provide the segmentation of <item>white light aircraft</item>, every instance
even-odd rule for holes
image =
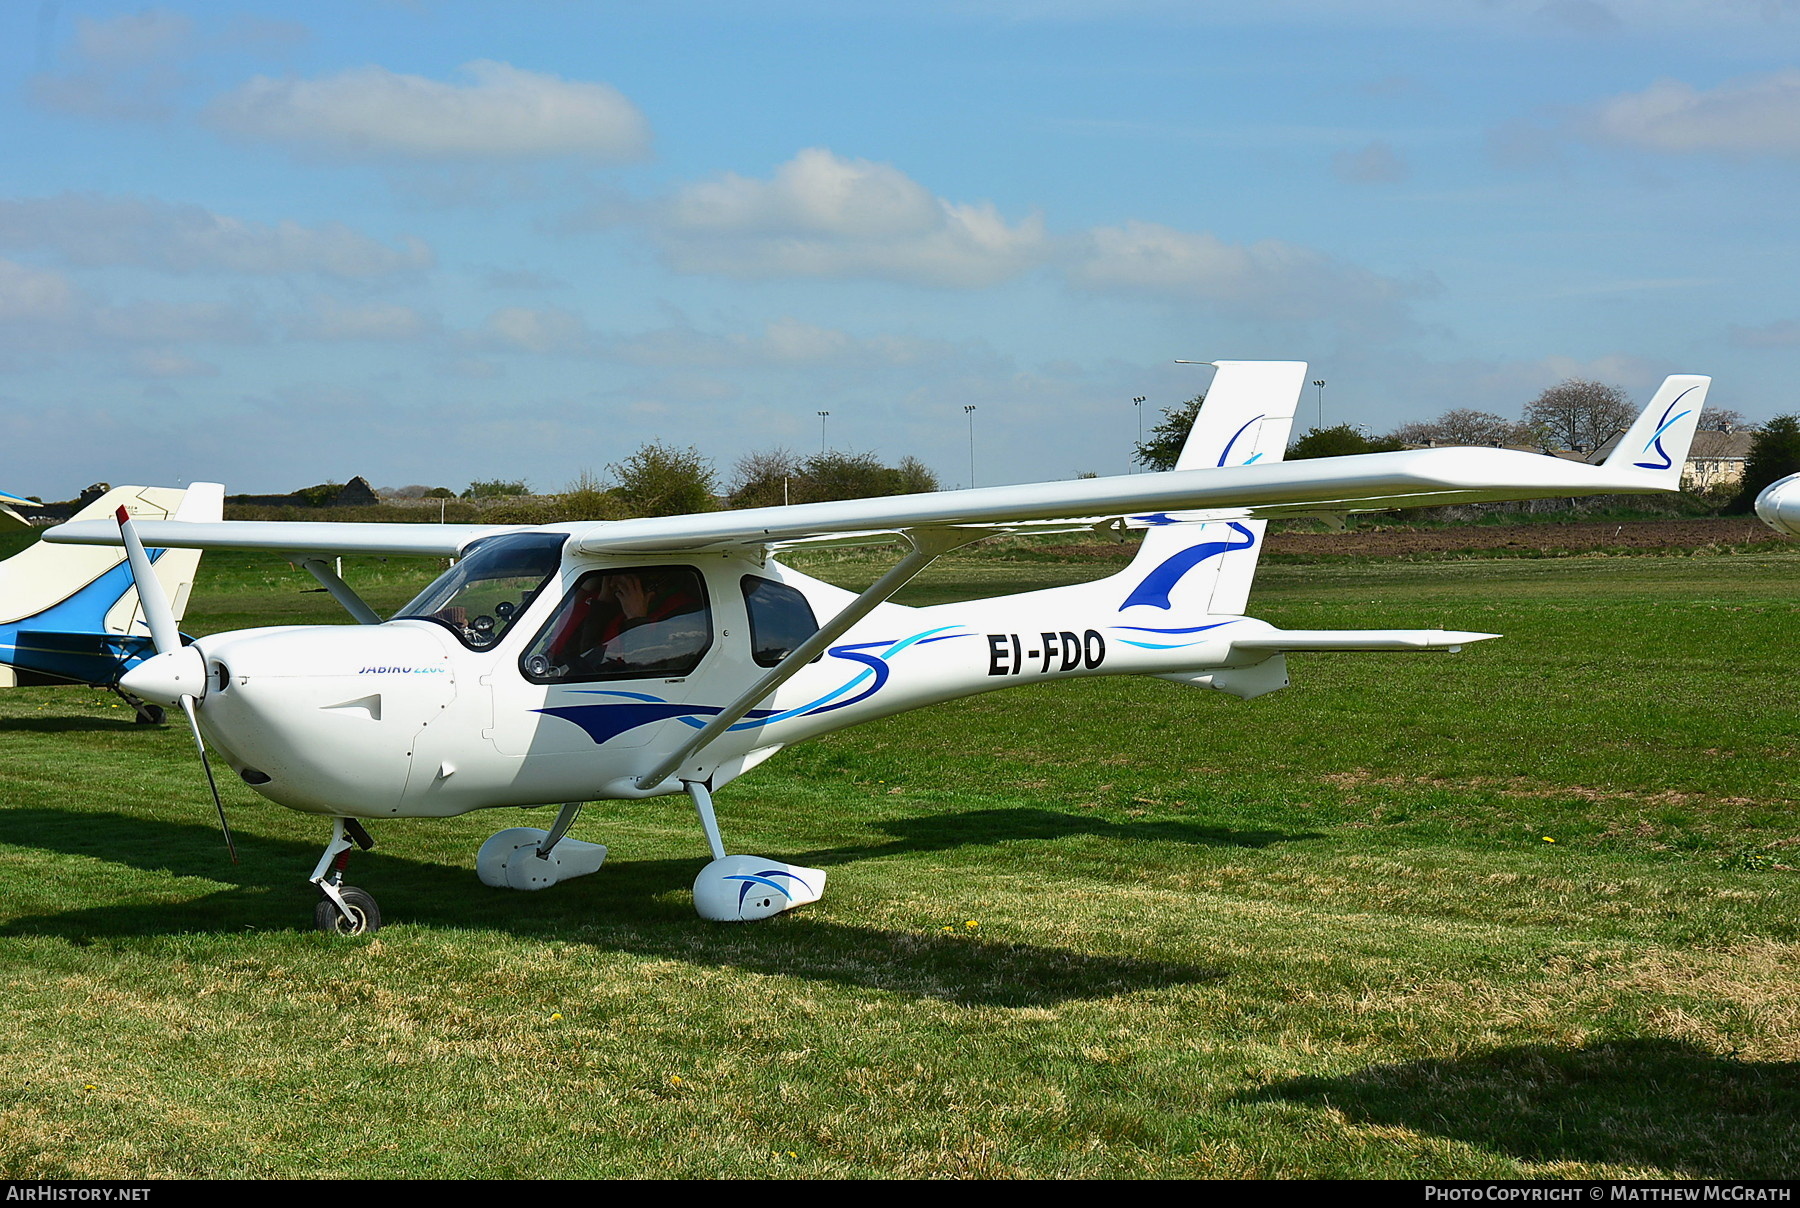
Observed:
[[[381,923],[373,897],[342,880],[351,847],[371,845],[362,820],[450,816],[497,806],[561,806],[552,827],[501,829],[477,853],[483,882],[527,891],[598,870],[607,849],[565,837],[584,801],[688,794],[713,855],[693,883],[698,913],[719,921],[763,918],[820,897],[826,874],[769,858],[726,854],[711,795],[787,745],[867,720],[992,689],[1081,676],[1144,674],[1250,699],[1287,685],[1286,652],[1446,650],[1498,635],[1440,630],[1282,630],[1243,614],[1267,518],[1519,498],[1676,490],[1709,379],[1671,376],[1602,466],[1515,451],[1453,447],[1281,463],[1307,366],[1296,362],[1221,362],[1176,469],[1163,473],[539,528],[355,523],[72,523],[47,533],[48,541],[101,544],[153,546],[277,550],[308,567],[362,625],[265,628],[213,635],[184,647],[145,591],[157,654],[126,677],[129,690],[185,709],[195,729],[255,791],[289,808],[332,819],[333,835],[310,879],[324,893],[314,920],[324,931],[367,932]],[[1000,532],[1147,529],[1128,569],[1098,582],[933,607],[900,607],[889,598],[934,557]],[[435,553],[460,561],[385,623],[329,569],[330,555]],[[844,591],[780,565],[774,555],[796,545],[899,540],[907,552],[863,593]]]
[[[163,711],[119,688],[120,677],[155,653],[125,554],[117,549],[56,547],[39,542],[0,563],[0,687],[81,684],[111,689],[135,710],[136,720],[150,725],[162,721]],[[113,516],[121,508],[141,520],[218,521],[222,514],[222,489],[216,484],[196,484],[188,490],[126,486],[111,489],[77,513],[75,521]],[[183,614],[201,556],[199,550],[152,550],[156,577],[177,623]],[[0,501],[19,498],[0,493]]]
[[[1755,513],[1765,524],[1786,536],[1800,536],[1800,474],[1793,474],[1775,481],[1761,491],[1754,503]]]

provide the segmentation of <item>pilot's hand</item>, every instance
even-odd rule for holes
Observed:
[[[628,619],[638,619],[647,615],[650,603],[649,594],[638,576],[622,576],[618,581],[614,593],[624,617]]]

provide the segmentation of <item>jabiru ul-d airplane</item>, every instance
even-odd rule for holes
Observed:
[[[452,816],[499,806],[559,806],[550,828],[507,827],[482,844],[475,866],[485,884],[531,891],[598,870],[606,847],[566,836],[584,801],[687,794],[713,856],[693,882],[697,912],[716,921],[760,919],[820,897],[826,874],[768,857],[726,854],[712,795],[786,746],[877,717],[999,688],[1083,676],[1140,674],[1250,698],[1287,686],[1287,652],[1449,650],[1498,635],[1440,630],[1283,630],[1243,614],[1268,518],[1507,499],[1676,490],[1710,379],[1670,376],[1602,465],[1496,448],[1437,448],[1291,462],[1281,460],[1307,367],[1300,362],[1216,362],[1216,375],[1175,469],[1162,473],[627,520],[532,527],[423,524],[81,521],[48,531],[48,542],[125,545],[138,571],[157,654],[125,676],[128,690],[186,711],[204,757],[208,746],[263,797],[332,822],[332,836],[310,878],[323,894],[314,918],[321,930],[358,934],[381,924],[373,896],[343,882],[351,847],[370,845],[369,820]],[[182,646],[141,555],[141,547],[277,550],[310,569],[361,625],[282,627],[219,633]],[[936,556],[1001,532],[1145,529],[1140,549],[1125,570],[1097,582],[929,607],[895,605],[892,595]],[[453,556],[451,568],[385,622],[331,571],[329,557],[360,554]],[[895,541],[905,550],[887,573],[860,594],[836,588],[780,564],[779,552],[797,545]]]

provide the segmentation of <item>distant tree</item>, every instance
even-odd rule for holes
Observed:
[[[941,483],[937,475],[916,457],[909,455],[902,458],[895,468],[902,494],[912,494],[936,492],[941,489]]]
[[[300,489],[295,494],[306,500],[308,505],[318,507],[330,506],[344,489],[343,483],[326,483]]]
[[[736,465],[729,500],[733,507],[752,507],[929,492],[941,489],[938,477],[918,457],[904,456],[896,466],[888,466],[872,453],[823,452],[802,458],[783,448],[747,454]]]
[[[729,503],[736,508],[775,506],[792,501],[792,483],[801,473],[799,457],[785,448],[748,453],[739,460],[734,468],[732,484],[728,494]]]
[[[1531,442],[1536,434],[1532,428],[1490,412],[1468,409],[1451,409],[1435,419],[1409,423],[1394,430],[1387,438],[1403,445],[1419,445],[1484,446],[1522,444]]]
[[[1740,432],[1754,429],[1754,425],[1740,412],[1729,408],[1708,407],[1703,411],[1699,425],[1700,430],[1730,432]]]
[[[1134,446],[1133,461],[1153,471],[1173,470],[1204,401],[1203,393],[1176,407],[1163,410],[1163,420],[1152,428],[1150,438]]]
[[[1591,451],[1628,426],[1636,417],[1638,409],[1621,388],[1590,380],[1569,379],[1544,392],[1526,407],[1522,418],[1525,425],[1542,430],[1548,442],[1564,448],[1584,447]]]
[[[447,499],[457,498],[455,492],[446,487],[439,486],[431,488],[423,492],[422,498]]]
[[[531,494],[525,481],[483,480],[470,483],[468,488],[460,494],[462,498],[474,500],[525,496]]]
[[[1287,460],[1296,460],[1398,450],[1401,444],[1390,437],[1370,439],[1351,425],[1343,424],[1329,428],[1314,428],[1301,435],[1288,449],[1286,454]]]
[[[1757,495],[1770,484],[1790,474],[1800,473],[1800,416],[1784,415],[1772,419],[1756,434],[1749,451],[1739,493],[1725,509],[1729,512],[1739,514],[1751,512]]]
[[[608,490],[598,477],[589,470],[584,470],[567,485],[557,501],[556,510],[559,521],[609,520],[627,518],[631,513],[626,504],[615,492]]]
[[[794,502],[811,502],[875,497],[908,493],[900,471],[885,465],[873,454],[832,450],[808,456],[802,463],[799,487],[801,494],[795,496]]]
[[[691,446],[683,450],[661,442],[651,442],[642,446],[624,461],[607,467],[615,481],[614,492],[633,516],[669,516],[714,510],[718,504],[714,494],[715,475],[710,462]]]

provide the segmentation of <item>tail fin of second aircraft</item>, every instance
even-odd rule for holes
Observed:
[[[1603,464],[1610,468],[1637,470],[1656,479],[1657,486],[1678,491],[1686,457],[1699,421],[1711,378],[1697,375],[1673,375],[1666,378],[1650,403],[1621,437]]]
[[[1148,528],[1136,559],[1114,581],[1128,585],[1118,611],[1151,620],[1164,615],[1239,615],[1245,609],[1267,522],[1254,519],[1187,524],[1163,513],[1131,517],[1133,525]],[[1283,456],[1308,366],[1303,362],[1217,362],[1217,372],[1174,469],[1202,469],[1279,461]]]
[[[0,672],[10,666],[18,682],[56,682],[109,683],[148,652],[147,631],[122,548],[46,545],[39,542],[0,564]],[[122,506],[135,518],[215,521],[222,516],[223,486],[197,482],[186,489],[134,487],[116,487],[80,511],[75,519],[108,519]],[[178,618],[184,613],[200,558],[198,550],[151,550],[156,572]]]

